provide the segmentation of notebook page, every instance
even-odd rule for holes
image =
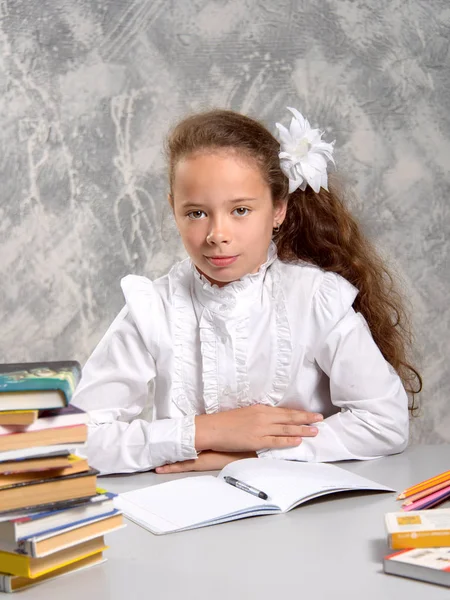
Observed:
[[[268,494],[268,502],[278,505],[283,512],[287,511],[294,506],[312,498],[337,491],[352,490],[376,490],[393,491],[392,489],[330,464],[318,463],[310,463],[259,458],[252,458],[233,462],[227,465],[219,474],[220,479],[228,475],[240,480]]]
[[[166,533],[196,526],[201,526],[211,521],[221,520],[225,517],[240,514],[246,516],[263,510],[268,512],[272,511],[269,503],[247,493],[241,491],[213,476],[199,476],[180,479],[120,494],[115,503],[116,507],[120,508],[127,517],[154,533]]]

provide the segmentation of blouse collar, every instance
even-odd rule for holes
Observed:
[[[253,303],[260,292],[267,270],[277,258],[277,251],[275,243],[271,242],[269,248],[266,262],[262,264],[256,273],[246,275],[239,280],[229,283],[222,287],[210,283],[197,269],[194,264],[190,261],[191,267],[194,277],[194,292],[197,299],[204,307],[214,312],[225,315],[229,315],[236,308],[238,296],[239,298],[239,307]]]

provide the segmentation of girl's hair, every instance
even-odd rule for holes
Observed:
[[[395,288],[392,276],[370,242],[364,236],[357,222],[346,207],[336,188],[330,184],[330,192],[322,189],[316,194],[309,185],[304,192],[299,189],[292,193],[288,194],[288,180],[281,170],[278,156],[280,145],[274,136],[260,123],[248,117],[232,111],[222,110],[213,110],[188,117],[175,126],[168,137],[166,147],[169,169],[170,190],[172,194],[176,164],[182,159],[192,154],[221,150],[239,154],[256,161],[271,190],[273,202],[288,200],[288,206],[285,220],[274,238],[280,259],[284,261],[307,261],[327,271],[338,273],[354,285],[360,291],[354,303],[354,309],[362,314],[366,320],[376,343],[385,358],[399,374],[407,391],[412,395],[411,411],[415,410],[414,395],[422,390],[422,380],[420,374],[407,360],[412,340],[408,319],[399,294]]]

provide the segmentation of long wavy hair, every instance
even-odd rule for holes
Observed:
[[[280,261],[306,261],[326,271],[332,271],[344,277],[360,291],[353,306],[366,319],[374,340],[385,358],[398,373],[411,399],[410,410],[415,411],[414,396],[422,390],[422,378],[411,363],[408,356],[412,345],[411,329],[401,296],[396,288],[393,277],[373,246],[363,234],[360,226],[348,209],[337,187],[330,182],[329,191],[322,189],[317,194],[308,185],[305,191],[288,192],[288,180],[281,170],[278,155],[280,144],[264,125],[253,119],[238,113],[226,110],[214,110],[187,117],[175,126],[167,138],[166,149],[169,168],[169,183],[172,192],[176,164],[182,159],[194,153],[222,150],[238,153],[256,161],[264,178],[271,189],[273,202],[288,201],[285,221],[274,237]]]

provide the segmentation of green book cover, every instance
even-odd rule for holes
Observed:
[[[57,362],[23,363],[0,364],[0,394],[3,392],[18,392],[48,390],[59,390],[64,394],[67,403],[69,403],[77,385],[81,378],[81,365],[76,361],[59,361]]]

